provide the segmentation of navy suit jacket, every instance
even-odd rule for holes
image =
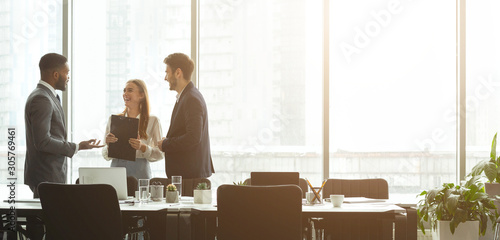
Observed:
[[[162,144],[162,149],[165,153],[165,161],[166,173],[169,178],[172,176],[181,176],[184,178],[206,178],[211,176],[214,171],[211,155],[208,125],[208,117],[206,104],[202,95],[191,81],[183,91],[173,110],[169,129],[166,138]]]
[[[72,157],[75,152],[76,144],[67,141],[67,133],[63,110],[59,101],[48,88],[40,84],[38,84],[36,89],[29,95],[25,107],[26,148],[26,152],[24,176],[24,182],[31,187],[37,187],[40,182],[66,183],[67,166],[66,157]]]

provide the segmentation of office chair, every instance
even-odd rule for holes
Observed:
[[[385,220],[365,219],[325,218],[323,219],[317,219],[316,226],[321,229],[324,229],[325,238],[328,238],[333,240],[338,239],[347,240],[352,239],[361,240],[378,239],[383,235],[390,231],[392,234],[392,224]],[[331,194],[341,194],[347,197],[362,197],[378,199],[389,199],[388,182],[384,179],[376,178],[378,179],[328,179],[323,189],[323,198],[329,198]]]
[[[299,185],[298,185],[302,191],[302,198],[306,198],[305,197],[306,192],[308,192],[308,185],[305,179],[303,178],[299,178]],[[251,178],[247,178],[244,182],[245,185],[252,185]]]
[[[28,234],[25,228],[27,223],[25,217],[17,216],[16,223],[16,227],[15,225],[14,229],[10,229],[10,225],[11,223],[8,215],[6,214],[2,214],[1,217],[0,238],[0,240],[4,240],[2,239],[8,240],[13,239],[22,240],[26,240],[28,235]],[[41,218],[40,221],[41,223]]]
[[[323,194],[324,198],[328,198],[332,194],[342,194],[346,197],[362,197],[378,199],[388,199],[389,197],[388,184],[386,180],[379,178],[373,179],[328,179],[323,189]]]
[[[123,216],[123,230],[125,228],[130,240],[139,239],[141,235],[144,239],[149,239],[149,231],[148,227],[146,223],[148,218],[144,216]],[[138,179],[132,176],[127,176],[127,196],[135,196],[135,193],[138,189]],[[79,178],[77,178],[75,184],[79,184]]]
[[[301,188],[302,192],[302,198],[305,198],[305,195],[308,190],[308,184],[304,178],[299,178],[298,177],[298,172],[252,172],[251,175],[259,177],[260,179],[252,184],[252,178],[247,178],[244,182],[245,185],[273,185],[292,184],[297,184]],[[295,177],[298,178],[298,183],[295,182]],[[296,176],[293,175],[296,174]]]
[[[245,185],[266,185],[270,186],[271,185],[292,184],[296,185],[298,180],[298,185],[301,189],[302,193],[302,198],[305,198],[306,192],[308,192],[308,184],[304,178],[299,178],[299,172],[251,172],[251,178],[245,179]],[[304,227],[303,231],[306,235],[310,235],[311,226],[308,224],[307,219],[303,219],[302,227]],[[257,177],[258,178],[256,182],[252,183],[252,177]]]
[[[197,185],[202,182],[207,183],[208,186],[211,186],[211,181],[208,179],[202,178],[184,179],[183,177],[182,182],[182,191],[181,196],[188,196],[192,197],[193,195],[193,190],[196,189]],[[167,185],[171,183],[171,179],[165,178],[153,178],[149,180],[151,185],[152,184],[156,182],[158,182],[165,186],[165,189]]]
[[[122,221],[120,208],[115,189],[111,186],[106,184],[72,185],[49,183],[41,183],[38,187],[42,209],[43,219],[46,226],[46,238],[54,240],[64,240],[68,239],[79,240],[90,239],[101,240],[122,240],[124,236],[122,229]]]
[[[257,239],[262,240],[280,239],[295,240],[302,239],[301,218],[302,206],[301,189],[295,185],[265,186],[251,186],[223,185],[217,189],[217,213],[218,219],[217,240],[232,240],[236,239],[243,240]]]

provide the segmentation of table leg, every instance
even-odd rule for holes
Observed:
[[[414,208],[406,208],[407,216],[407,231],[406,229],[407,236],[407,240],[417,240],[417,220],[418,222],[417,215],[417,210]]]
[[[395,216],[395,240],[406,240],[407,238],[407,230],[406,232],[407,226],[407,216],[405,215],[400,214]]]
[[[206,232],[204,216],[203,218],[202,214],[196,213],[192,213],[191,216],[191,221],[192,227],[191,232],[191,236],[193,240],[205,240],[205,234]]]

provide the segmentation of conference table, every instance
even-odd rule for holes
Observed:
[[[146,204],[132,203],[120,203],[120,207],[123,217],[134,216],[147,216],[150,235],[152,239],[193,239],[198,240],[215,239],[216,231],[217,206],[213,204],[193,204],[193,197],[182,197],[180,203],[173,204],[162,202],[150,202]],[[389,221],[390,224],[394,224],[395,233],[393,238],[393,231],[384,233],[383,239],[407,239],[407,229],[415,228],[415,237],[416,235],[416,225],[410,228],[407,223],[407,209],[388,202],[364,203],[344,203],[341,208],[333,208],[332,203],[326,203],[313,206],[302,205],[302,218],[340,217],[384,219]],[[15,206],[17,216],[41,215],[41,206],[39,202],[32,200],[17,200]],[[11,205],[3,201],[0,204],[0,214],[9,214]]]
[[[408,210],[412,211],[412,208],[406,208],[406,204],[402,204],[398,205],[389,201],[378,201],[376,202],[354,203],[343,203],[341,208],[334,208],[330,202],[325,202],[321,204],[311,205],[307,205],[303,204],[302,209],[302,218],[306,219],[313,218],[337,218],[362,219],[383,220],[384,224],[390,224],[389,228],[383,228],[387,230],[380,233],[381,239],[388,239],[405,240],[416,239],[416,219],[408,220],[407,216]],[[192,239],[197,240],[211,240],[215,239],[216,231],[216,227],[217,209],[215,205],[205,205],[201,206],[197,206],[191,209],[192,229]],[[392,230],[394,225],[394,234]]]
[[[184,220],[189,221],[191,209],[195,207],[192,197],[183,197],[180,203],[170,203],[149,201],[148,203],[144,204],[128,201],[120,201],[120,207],[123,219],[134,216],[147,216],[149,231],[151,239],[190,239],[191,231],[189,224],[183,224]],[[15,213],[18,217],[35,216],[42,216],[42,208],[39,199],[17,199],[14,206],[4,201],[0,202],[0,214],[10,214],[10,207],[15,206]]]

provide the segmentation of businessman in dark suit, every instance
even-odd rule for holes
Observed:
[[[158,142],[160,149],[165,152],[166,173],[169,178],[172,176],[181,176],[184,178],[207,178],[211,176],[214,171],[211,155],[208,125],[208,117],[206,104],[202,95],[191,81],[191,77],[194,67],[194,63],[187,55],[180,53],[173,53],[163,60],[166,65],[166,74],[165,79],[169,84],[170,90],[174,90],[178,92],[175,106],[172,113],[170,125],[166,138]]]
[[[24,181],[34,193],[34,198],[39,198],[37,189],[38,183],[45,182],[66,183],[67,169],[66,157],[71,157],[79,150],[103,147],[94,139],[83,141],[78,144],[67,141],[67,132],[63,109],[60,102],[60,99],[55,90],[65,91],[69,78],[69,68],[66,57],[55,53],[50,53],[45,55],[40,59],[39,66],[41,75],[41,79],[36,88],[29,96],[26,103],[25,108],[26,150]],[[43,235],[43,227],[38,224],[32,224],[36,221],[32,218],[28,218],[28,233],[32,239],[40,239]]]

